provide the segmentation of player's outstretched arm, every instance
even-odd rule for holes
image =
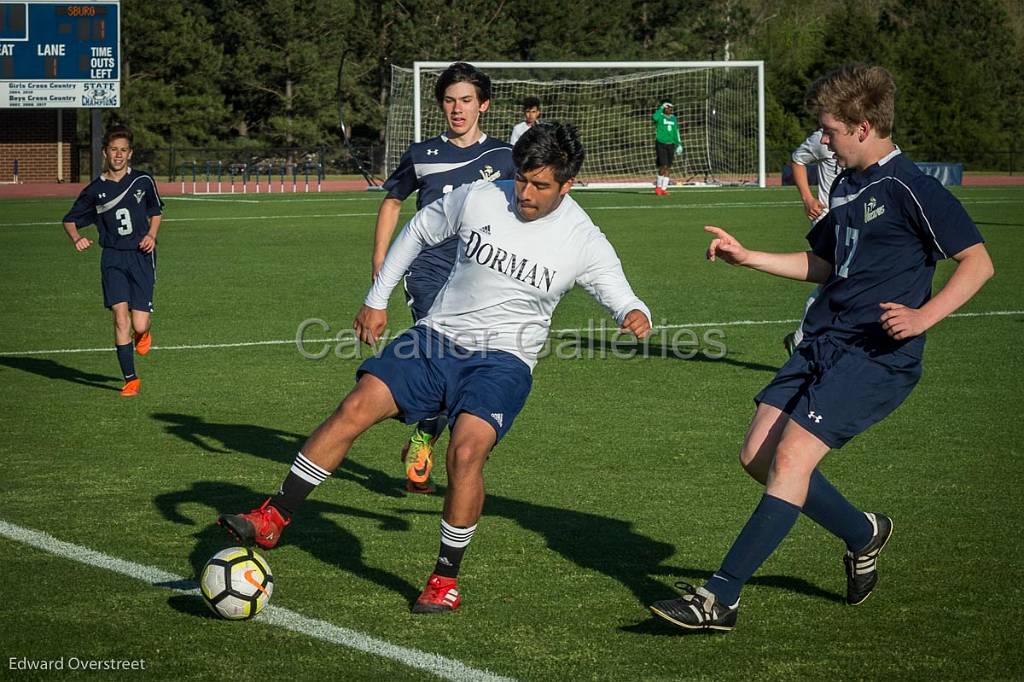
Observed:
[[[956,270],[940,291],[919,309],[911,308],[895,302],[884,302],[879,305],[883,311],[880,320],[884,329],[893,339],[902,340],[920,335],[956,310],[973,297],[994,274],[994,267],[983,243],[976,243],[951,257],[957,262]]]
[[[379,208],[375,229],[374,242],[372,257],[372,280],[376,279],[387,254],[390,243],[399,218],[402,202],[395,198],[387,197],[382,202]]]
[[[63,226],[78,253],[85,250],[91,246],[93,242],[80,234],[75,223],[71,222],[64,222]]]
[[[632,309],[625,317],[619,329],[620,333],[631,333],[639,339],[647,337],[651,331],[652,325],[645,312],[639,309]]]
[[[806,165],[796,162],[792,162],[792,169],[794,182],[799,191],[806,215],[809,219],[813,220],[823,213],[824,207],[812,193],[810,187]]]
[[[732,265],[742,266],[774,275],[791,279],[821,283],[828,278],[832,266],[826,261],[810,252],[772,253],[747,250],[737,239],[721,228],[709,225],[703,228],[714,236],[708,248],[706,256],[711,262],[719,258]]]
[[[375,309],[364,304],[353,322],[353,328],[362,342],[371,345],[379,339],[385,328],[387,323],[387,315],[386,310]]]

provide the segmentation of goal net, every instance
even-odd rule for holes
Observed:
[[[480,125],[487,134],[507,140],[514,125],[522,120],[522,100],[531,95],[541,100],[542,118],[574,123],[579,130],[587,155],[579,180],[583,186],[602,187],[650,186],[656,174],[653,113],[662,101],[671,101],[680,124],[683,154],[677,154],[671,172],[676,185],[765,185],[764,136],[763,61],[743,62],[595,62],[559,63],[473,62],[492,78],[492,101]],[[391,174],[409,144],[441,134],[446,128],[443,115],[434,99],[434,84],[449,62],[416,62],[412,69],[393,66],[386,134],[385,172]]]

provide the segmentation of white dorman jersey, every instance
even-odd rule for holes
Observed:
[[[514,145],[517,141],[530,127],[525,120],[518,123],[513,127],[509,140],[509,144]]]
[[[613,247],[580,206],[567,194],[551,214],[529,222],[518,216],[513,182],[477,182],[459,187],[418,212],[405,226],[390,249],[378,277],[364,301],[368,307],[386,310],[389,296],[421,249],[457,235],[458,255],[450,277],[437,296],[427,316],[418,322],[443,334],[470,351],[499,350],[513,353],[533,369],[549,333],[553,311],[561,298],[577,283],[604,305],[619,325],[630,311],[638,308],[651,320],[649,309],[632,291]]]
[[[803,165],[817,164],[818,170],[818,199],[828,212],[831,187],[840,171],[833,152],[821,141],[822,135],[821,130],[816,130],[792,153],[792,161]]]

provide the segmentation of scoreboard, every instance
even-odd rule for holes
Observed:
[[[50,0],[0,0],[0,108],[111,108],[120,106],[120,6],[118,0],[101,0],[73,3]]]

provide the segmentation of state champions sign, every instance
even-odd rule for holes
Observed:
[[[101,0],[73,3],[50,0],[0,0],[0,108],[17,109],[42,108],[112,108],[120,106],[120,6],[118,0]]]

